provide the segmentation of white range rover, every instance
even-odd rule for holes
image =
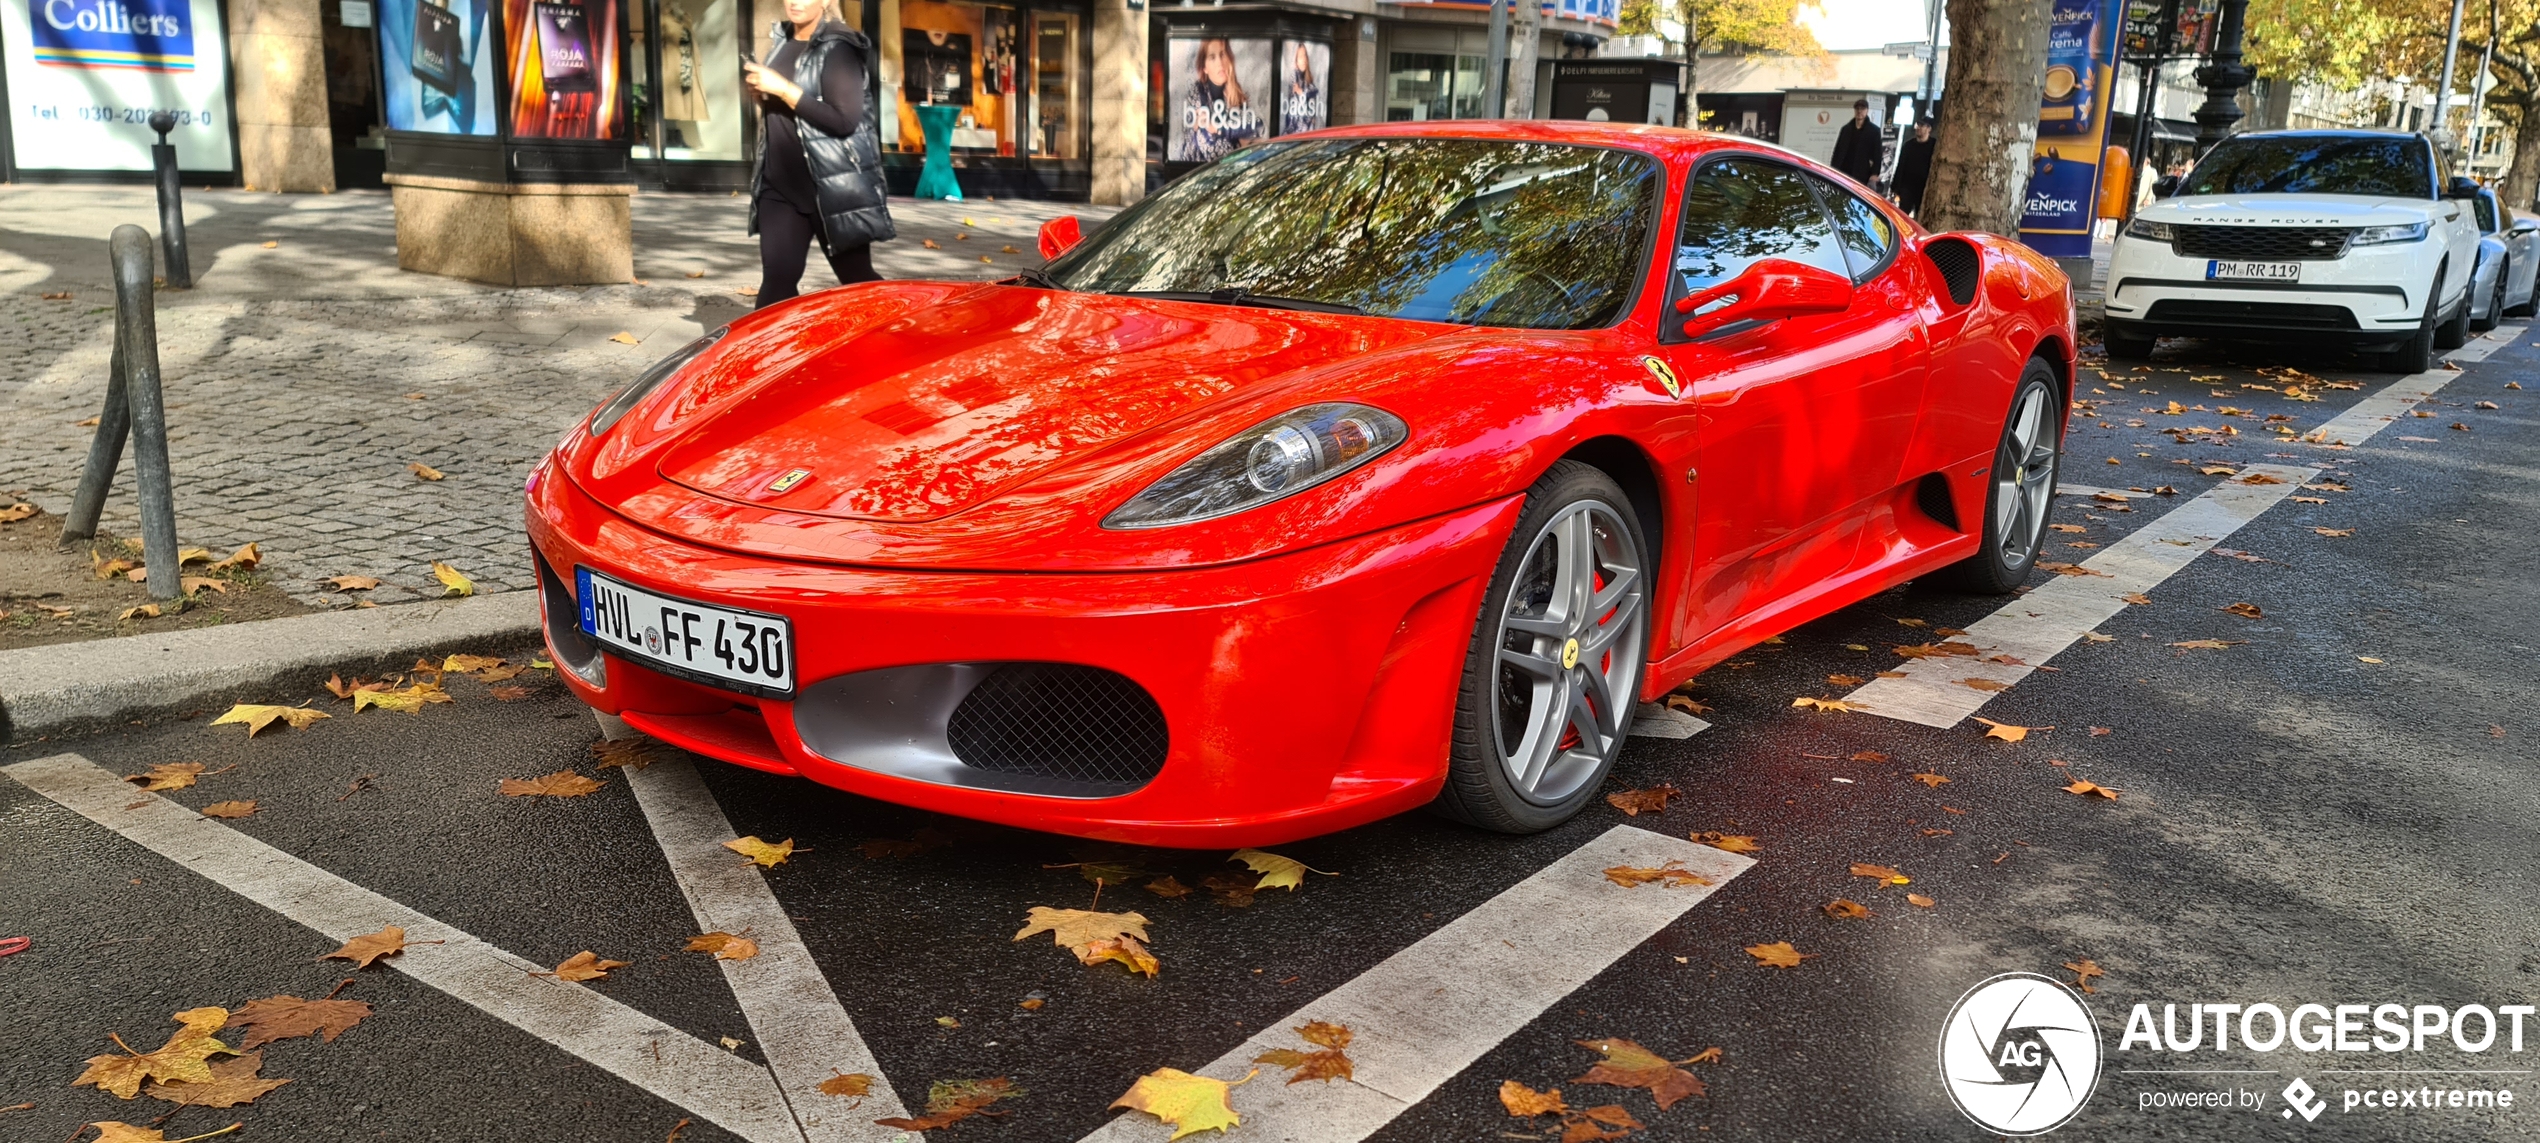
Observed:
[[[2110,358],[2147,358],[2159,336],[2336,343],[2385,351],[2385,368],[2410,374],[2432,367],[2435,351],[2465,342],[2480,234],[2470,201],[2479,191],[2473,181],[2452,176],[2440,152],[2425,137],[2398,131],[2263,131],[2232,136],[2212,148],[2188,175],[2155,183],[2156,200],[2141,209],[2116,240],[2107,280],[2104,341]]]

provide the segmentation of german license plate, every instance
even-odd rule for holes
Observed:
[[[2278,282],[2298,282],[2300,278],[2300,264],[2295,262],[2208,260],[2207,280],[2232,280]]]
[[[614,653],[679,674],[757,694],[790,695],[794,688],[790,623],[785,618],[660,595],[578,567],[576,571],[581,630]]]

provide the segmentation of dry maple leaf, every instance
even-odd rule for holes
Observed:
[[[430,565],[434,576],[445,588],[444,597],[461,597],[474,595],[475,587],[473,581],[447,562],[435,561]]]
[[[657,756],[658,743],[650,738],[609,739],[591,744],[588,750],[599,759],[594,769],[622,768],[641,769],[649,765]]]
[[[589,794],[604,786],[605,782],[582,775],[571,768],[532,779],[502,779],[499,784],[499,791],[506,796],[525,797],[543,796],[564,797],[577,797]]]
[[[1167,899],[1177,899],[1190,894],[1194,891],[1169,874],[1146,884],[1145,889]]]
[[[2122,593],[2118,598],[2131,605],[2149,605],[2153,602],[2143,593]]]
[[[499,657],[464,654],[452,654],[445,657],[440,669],[445,672],[467,674],[501,667],[507,661]]]
[[[1082,963],[1091,966],[1107,961],[1116,961],[1133,973],[1154,977],[1160,973],[1160,962],[1136,937],[1125,936],[1093,941],[1077,951]]]
[[[940,1080],[931,1085],[925,1108],[928,1114],[918,1118],[896,1117],[876,1120],[876,1124],[908,1130],[931,1130],[947,1127],[978,1114],[1002,1115],[1006,1113],[989,1110],[997,1100],[1019,1097],[1025,1093],[1004,1076],[991,1079]]]
[[[1586,1073],[1570,1082],[1649,1089],[1662,1112],[1685,1098],[1708,1094],[1702,1080],[1670,1061],[1628,1039],[1607,1038],[1593,1041],[1575,1041],[1581,1046],[1599,1052],[1603,1058]]]
[[[315,721],[332,717],[325,712],[301,707],[239,703],[208,725],[245,724],[251,737],[278,719],[295,729],[305,728]]]
[[[405,930],[398,926],[390,925],[377,932],[355,937],[347,941],[337,950],[318,959],[345,959],[353,961],[358,967],[367,968],[379,957],[400,953],[406,946]]]
[[[1089,966],[1115,959],[1134,972],[1155,976],[1160,965],[1145,948],[1147,919],[1137,913],[1113,913],[1034,906],[1028,912],[1026,925],[1012,939],[1018,941],[1040,932],[1051,932],[1056,943],[1077,955],[1081,962]]]
[[[2077,962],[2065,962],[2063,966],[2077,974],[2075,985],[2087,994],[2094,994],[2096,990],[2090,986],[2089,981],[2094,978],[2102,977],[2106,974],[2091,958]]]
[[[152,1082],[143,1088],[142,1094],[182,1105],[227,1108],[250,1102],[292,1081],[285,1079],[262,1080],[257,1074],[262,1064],[261,1052],[246,1053],[206,1065],[211,1079],[198,1082]]]
[[[1655,787],[1609,793],[1606,798],[1609,803],[1630,816],[1635,816],[1644,812],[1656,813],[1663,812],[1669,799],[1679,796],[1681,792],[1670,784],[1661,784]]]
[[[15,502],[0,510],[0,523],[15,522],[29,518],[36,514],[37,510],[31,503]]]
[[[224,581],[202,576],[186,575],[180,577],[180,585],[181,595],[195,595],[205,590],[209,590],[219,594],[226,594],[228,585]]]
[[[2262,609],[2256,605],[2245,602],[2237,602],[2219,609],[2226,612],[2249,619],[2255,619],[2262,618],[2263,614]]]
[[[204,764],[190,762],[158,764],[152,767],[145,773],[126,776],[125,780],[129,782],[143,782],[145,791],[154,792],[187,788],[195,785],[196,777],[205,770]]]
[[[327,578],[323,581],[338,590],[346,592],[375,589],[383,582],[375,577],[359,575],[339,575]]]
[[[163,611],[159,604],[150,603],[135,606],[122,611],[117,617],[119,621],[141,618],[156,618],[162,615]]]
[[[1128,1091],[1109,1106],[1114,1109],[1126,1109],[1147,1113],[1175,1129],[1168,1142],[1205,1130],[1226,1131],[1242,1122],[1228,1102],[1230,1083],[1165,1067],[1139,1077]],[[1250,1082],[1257,1070],[1236,1083]]]
[[[2009,689],[2009,685],[1996,680],[1978,677],[1969,677],[1956,680],[1957,685],[1964,686],[1978,691],[1990,693]]]
[[[1935,907],[1936,903],[1934,898],[1921,894],[1907,894],[1907,900],[1914,906],[1925,908]]]
[[[1561,1121],[1561,1143],[1598,1143],[1627,1137],[1631,1132],[1645,1127],[1625,1107],[1610,1104],[1574,1110]]]
[[[1849,871],[1853,876],[1874,878],[1883,885],[1902,885],[1910,883],[1910,879],[1893,868],[1881,865],[1855,862],[1850,864]]]
[[[1525,1118],[1549,1114],[1562,1114],[1569,1111],[1558,1088],[1538,1092],[1514,1080],[1504,1080],[1499,1089],[1499,1098],[1511,1117]]]
[[[2108,573],[2099,571],[2068,562],[2050,561],[2039,561],[2035,567],[2065,576],[2086,576],[2113,577]]]
[[[781,842],[771,844],[753,835],[725,842],[723,847],[746,857],[763,868],[770,868],[786,862],[795,849],[794,842],[790,837]]]
[[[245,800],[226,800],[209,804],[200,811],[203,816],[212,818],[235,819],[252,815],[257,810],[258,802],[252,799]]]
[[[2224,649],[2230,646],[2239,645],[2247,641],[2241,640],[2197,639],[2170,643],[2167,646],[2185,649]]]
[[[1839,919],[1856,919],[1872,916],[1872,911],[1865,906],[1845,898],[1839,898],[1821,907],[1830,918]]]
[[[1923,783],[1932,788],[1936,789],[1939,785],[1948,783],[1950,779],[1940,774],[1926,772],[1911,774],[1910,778]]]
[[[836,1074],[817,1085],[821,1093],[843,1097],[862,1097],[870,1092],[875,1077],[863,1073],[843,1074]]]
[[[257,543],[251,542],[243,545],[227,557],[211,563],[210,568],[216,571],[243,571],[255,569],[261,563],[261,554]]]
[[[167,1140],[161,1130],[134,1126],[117,1121],[101,1121],[87,1124],[98,1129],[101,1134],[87,1143],[190,1143],[236,1132],[242,1129],[244,1123],[234,1123],[226,1127],[176,1140]]]
[[[1975,657],[1981,653],[1974,645],[1953,640],[1939,643],[1929,643],[1914,645],[1901,645],[1893,648],[1896,654],[1911,659],[1934,657]]]
[[[1346,1026],[1320,1021],[1313,1021],[1296,1029],[1301,1038],[1316,1046],[1317,1051],[1301,1052],[1290,1049],[1272,1049],[1255,1058],[1254,1063],[1265,1063],[1290,1070],[1289,1084],[1309,1080],[1354,1079],[1353,1063],[1343,1052],[1354,1034]]]
[[[1791,707],[1809,709],[1825,712],[1849,712],[1857,709],[1849,703],[1839,700],[1801,696],[1793,699]]]
[[[509,702],[516,701],[528,697],[532,692],[529,687],[517,686],[497,686],[489,688],[487,693],[499,701]]]
[[[1826,681],[1830,686],[1845,687],[1851,687],[1863,685],[1867,681],[1857,676],[1845,674],[1833,674],[1826,676]]]
[[[437,683],[418,682],[400,690],[357,689],[352,696],[356,712],[375,706],[411,714],[420,712],[425,705],[439,703],[455,703],[455,698],[442,689]]]
[[[2062,788],[2067,792],[2081,796],[2096,796],[2108,800],[2116,800],[2119,796],[2118,791],[2094,783],[2086,780],[2076,779],[2073,783]]]
[[[1709,713],[1710,707],[1681,694],[1671,694],[1665,697],[1665,706],[1668,710],[1681,712],[1690,715],[1699,716]]]
[[[1804,959],[1821,955],[1813,953],[1800,953],[1787,941],[1745,947],[1744,951],[1757,960],[1760,965],[1787,969],[1798,967]]]
[[[1246,848],[1235,852],[1228,860],[1243,862],[1254,872],[1262,875],[1254,886],[1255,892],[1284,887],[1292,892],[1301,886],[1304,872],[1312,872],[1328,876],[1338,875],[1314,869],[1292,859],[1257,849]]]
[[[1865,750],[1857,752],[1850,756],[1850,760],[1860,762],[1875,764],[1883,764],[1890,761],[1890,757],[1882,752],[1871,750]]]
[[[557,966],[551,975],[561,980],[578,982],[605,978],[612,969],[626,966],[629,962],[601,959],[593,951],[585,950],[568,958]]]
[[[683,951],[712,953],[717,960],[747,960],[759,955],[759,946],[749,938],[717,930],[690,938]]]
[[[1620,866],[1605,869],[1602,874],[1610,881],[1621,886],[1632,887],[1653,882],[1663,882],[1670,887],[1713,884],[1710,880],[1681,868],[1679,862],[1671,861],[1661,868],[1651,868]]]
[[[2332,538],[2342,538],[2354,536],[2356,530],[2352,528],[2338,529],[2322,527],[2312,527],[2313,531],[2320,536]]]
[[[1752,835],[1730,835],[1717,832],[1697,832],[1689,835],[1690,840],[1729,852],[1743,854],[1757,852],[1761,847]]]
[[[1988,726],[1984,737],[1995,738],[2014,743],[2023,741],[2033,728],[2006,724],[1979,717],[1973,719]]]
[[[411,472],[420,480],[428,482],[437,482],[444,479],[445,474],[432,466],[418,462],[413,462],[408,465]]]
[[[309,1001],[289,994],[250,1000],[231,1015],[231,1023],[247,1029],[239,1049],[244,1052],[280,1040],[316,1035],[328,1044],[373,1013],[367,1002],[327,998]]]
[[[177,1013],[172,1017],[183,1026],[162,1047],[149,1053],[135,1053],[116,1036],[109,1036],[125,1054],[91,1056],[83,1073],[72,1081],[73,1086],[92,1085],[126,1100],[136,1097],[144,1080],[192,1082],[209,1082],[213,1077],[206,1062],[210,1055],[231,1053],[230,1048],[212,1036],[227,1023],[228,1010],[217,1007],[202,1007]]]

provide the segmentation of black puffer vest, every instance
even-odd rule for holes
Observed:
[[[803,99],[821,99],[821,75],[833,56],[840,51],[859,52],[867,79],[858,129],[848,138],[837,138],[798,118],[796,128],[814,184],[824,252],[893,239],[897,235],[887,208],[887,188],[879,146],[877,99],[874,94],[878,66],[869,39],[860,32],[833,21],[818,26],[797,62],[791,79],[804,89]],[[764,156],[753,163],[749,233],[758,233],[758,198],[764,183]]]

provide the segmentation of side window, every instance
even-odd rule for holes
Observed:
[[[1687,191],[1673,261],[1679,297],[1694,293],[1738,275],[1754,262],[1769,258],[1784,258],[1847,275],[1852,272],[1835,229],[1799,170],[1769,161],[1730,159],[1707,163],[1697,171]]]
[[[1887,217],[1854,194],[1824,179],[1810,176],[1834,219],[1840,241],[1849,263],[1849,273],[1856,282],[1863,281],[1886,263],[1896,246],[1897,236]]]
[[[2496,233],[2499,229],[2495,203],[2492,195],[2483,194],[2473,201],[2479,228],[2483,233]]]

